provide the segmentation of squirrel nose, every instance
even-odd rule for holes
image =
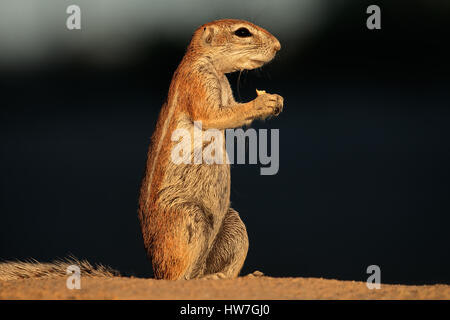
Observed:
[[[274,49],[275,51],[279,51],[281,49],[281,45],[279,41],[275,38],[274,41]]]

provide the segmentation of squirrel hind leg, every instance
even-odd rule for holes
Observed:
[[[213,246],[206,260],[205,278],[209,275],[218,275],[213,279],[230,278],[234,278],[238,276],[246,258],[249,244],[246,228],[239,216],[238,212],[231,207],[224,218],[222,226],[214,241]]]
[[[177,205],[176,211],[170,214],[179,217],[171,225],[176,227],[165,230],[160,234],[164,235],[153,240],[152,248],[149,252],[152,260],[154,274],[157,279],[178,280],[185,280],[197,278],[203,275],[205,267],[205,262],[208,252],[208,244],[210,240],[212,228],[210,218],[200,206],[191,202]]]

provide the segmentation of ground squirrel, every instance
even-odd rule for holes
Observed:
[[[247,103],[238,103],[234,99],[230,85],[225,74],[240,70],[257,68],[272,60],[281,47],[280,42],[266,30],[247,21],[227,19],[214,21],[203,25],[196,30],[184,56],[173,76],[166,102],[162,107],[149,147],[146,171],[141,188],[138,211],[145,247],[152,262],[155,277],[161,279],[226,278],[238,277],[248,251],[248,239],[246,229],[236,210],[230,208],[230,164],[175,164],[171,159],[171,151],[174,145],[170,134],[181,127],[192,132],[197,123],[201,123],[201,129],[219,129],[223,135],[225,129],[249,125],[255,118],[263,119],[271,115],[277,115],[282,109],[284,100],[281,96],[260,91],[255,99]],[[203,146],[194,143],[192,155],[199,151]]]
[[[194,129],[194,121],[201,123],[203,129],[217,129],[222,130],[248,125],[256,118],[262,119],[281,112],[284,98],[275,94],[268,94],[264,91],[257,91],[257,98],[247,103],[236,103],[225,73],[257,68],[272,60],[281,46],[278,40],[266,30],[246,21],[229,19],[210,22],[198,28],[195,32],[184,57],[174,74],[169,90],[167,101],[162,107],[149,149],[146,171],[141,188],[138,213],[141,225],[145,247],[152,261],[155,277],[161,279],[226,278],[236,277],[243,265],[248,249],[248,241],[246,229],[237,212],[230,207],[230,169],[228,164],[174,164],[169,157],[173,142],[170,134],[177,128]],[[80,261],[71,258],[50,263],[28,262],[0,262],[0,280],[60,276],[66,275],[66,268],[73,263],[80,266],[83,276],[98,276],[111,277],[120,273],[102,265],[92,266],[86,261]]]

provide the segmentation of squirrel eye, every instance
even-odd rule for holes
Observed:
[[[252,36],[252,35],[248,29],[243,27],[238,29],[234,32],[234,34],[239,37],[248,37]]]

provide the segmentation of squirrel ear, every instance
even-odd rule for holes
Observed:
[[[204,27],[203,30],[202,38],[204,43],[208,45],[211,45],[214,34],[214,29],[211,27]]]

